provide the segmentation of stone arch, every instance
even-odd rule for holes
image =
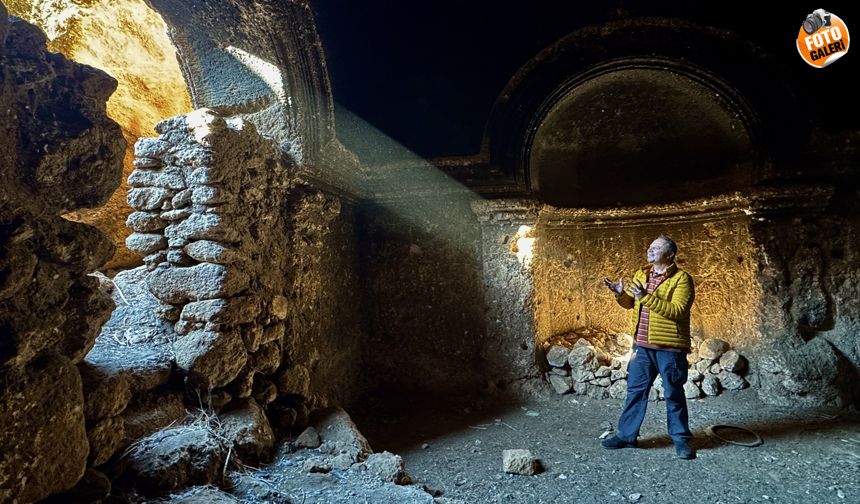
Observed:
[[[227,115],[241,115],[253,122],[261,133],[273,139],[299,162],[313,164],[320,159],[325,148],[334,138],[334,109],[329,78],[326,70],[323,49],[317,33],[310,5],[306,0],[245,2],[234,0],[213,3],[200,0],[148,0],[148,4],[162,16],[169,28],[168,33],[177,50],[177,55],[195,108],[209,107]]]

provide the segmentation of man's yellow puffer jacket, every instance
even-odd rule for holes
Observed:
[[[695,297],[693,280],[689,274],[681,270],[673,263],[667,270],[668,277],[660,284],[652,294],[645,294],[640,301],[625,291],[615,297],[621,306],[628,309],[633,308],[630,333],[635,339],[639,319],[640,307],[643,305],[649,308],[648,343],[656,345],[690,350],[690,312]],[[651,266],[647,265],[636,272],[634,279],[639,281],[643,286],[647,285],[647,272]]]

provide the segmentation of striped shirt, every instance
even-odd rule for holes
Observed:
[[[640,346],[647,348],[668,350],[675,351],[683,351],[683,350],[652,344],[648,342],[648,337],[649,317],[650,309],[644,305],[640,305],[640,314],[635,339],[635,343]],[[667,277],[667,270],[662,273],[655,273],[652,266],[647,273],[648,282],[645,287],[647,293],[652,294],[656,289]]]

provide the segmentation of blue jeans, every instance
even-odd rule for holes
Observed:
[[[688,377],[688,364],[685,353],[666,350],[655,350],[634,345],[633,352],[628,365],[628,382],[626,403],[620,417],[617,434],[619,438],[631,442],[636,440],[647,409],[649,391],[658,374],[662,377],[667,411],[667,431],[674,442],[686,441],[692,437],[689,427],[686,399],[683,387]]]

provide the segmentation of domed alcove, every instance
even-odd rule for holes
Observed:
[[[668,62],[627,60],[606,65],[573,79],[547,100],[543,114],[536,120],[528,151],[528,166],[532,190],[544,202],[561,207],[596,207],[670,202],[720,193],[749,186],[753,180],[756,167],[756,155],[749,125],[749,115],[738,98],[733,98],[717,79]]]

